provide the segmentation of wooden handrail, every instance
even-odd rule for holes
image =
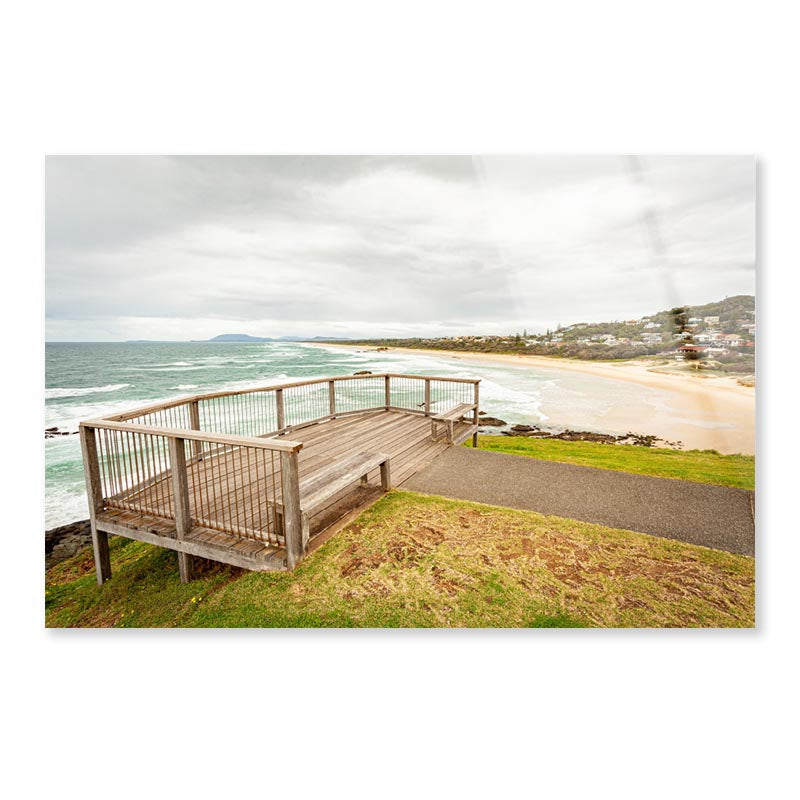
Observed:
[[[288,383],[269,385],[242,389],[183,396],[174,400],[137,408],[119,414],[111,415],[104,419],[122,422],[128,419],[165,409],[173,408],[199,401],[250,394],[260,392],[267,392],[312,385],[372,378],[379,379],[403,378],[427,381],[438,381],[455,383],[472,384],[476,385],[480,383],[480,379],[395,373],[372,373],[368,375],[345,375],[313,379]]]
[[[162,436],[172,439],[179,438],[188,440],[233,446],[244,446],[276,451],[296,453],[303,448],[303,443],[280,439],[253,437],[225,434],[218,434],[186,429],[166,428],[132,423],[118,422],[112,420],[99,419],[79,422],[80,428],[99,429],[104,429],[151,435]]]

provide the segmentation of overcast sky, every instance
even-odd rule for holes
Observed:
[[[46,161],[46,335],[48,340],[200,339],[227,332],[257,335],[393,336],[532,331],[583,321],[635,318],[678,304],[697,304],[755,291],[755,161],[749,157],[641,157],[637,165],[626,157],[431,156],[255,157],[56,156]]]

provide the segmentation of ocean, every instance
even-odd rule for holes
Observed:
[[[184,395],[228,389],[236,389],[334,375],[348,375],[360,370],[481,378],[481,409],[510,423],[547,424],[557,417],[560,423],[592,430],[604,430],[597,422],[614,403],[641,402],[650,390],[639,386],[593,376],[527,366],[468,363],[443,355],[320,347],[298,343],[47,343],[46,353],[45,426],[76,432],[79,421]],[[79,437],[75,435],[45,439],[45,521],[48,528],[88,517]],[[652,392],[651,402],[659,403],[657,392]]]

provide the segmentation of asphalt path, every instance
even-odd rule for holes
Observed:
[[[451,446],[424,469],[404,482],[400,488],[419,492],[560,516],[653,535],[752,556],[755,542],[754,493],[748,490],[654,477],[540,460],[534,458]]]

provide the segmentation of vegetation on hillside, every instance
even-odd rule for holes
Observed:
[[[469,335],[433,338],[416,337],[412,338],[351,340],[352,344],[376,346],[468,351],[503,354],[536,355],[594,360],[622,360],[640,357],[657,357],[673,351],[680,342],[672,337],[682,332],[676,327],[674,309],[667,309],[637,320],[621,320],[593,323],[577,323],[540,334],[530,334],[526,330],[506,335],[484,336]],[[739,295],[716,302],[698,306],[686,306],[681,308],[687,319],[700,319],[690,325],[694,334],[702,334],[712,327],[703,321],[705,317],[719,317],[719,322],[714,329],[724,334],[742,332],[742,322],[753,323],[755,311],[755,298],[750,295]],[[741,346],[733,352],[714,354],[715,368],[718,372],[750,373],[754,372],[754,346]],[[609,345],[591,341],[592,337],[611,336],[617,342]],[[648,332],[656,332],[662,335],[663,341],[642,341]],[[746,341],[754,341],[755,333],[746,333]]]
[[[478,448],[547,460],[639,474],[750,489],[755,489],[755,457],[748,455],[723,455],[713,450],[692,450],[686,451],[644,447],[632,445],[616,445],[588,442],[576,442],[516,436],[480,435]]]
[[[218,564],[207,566],[195,582],[179,584],[175,553],[118,537],[111,540],[113,578],[102,587],[96,585],[90,548],[51,569],[47,574],[46,619],[47,626],[188,627],[646,627],[679,626],[738,627],[754,625],[754,562],[751,558],[631,532],[533,513],[393,491],[306,559],[293,573],[249,573]]]

